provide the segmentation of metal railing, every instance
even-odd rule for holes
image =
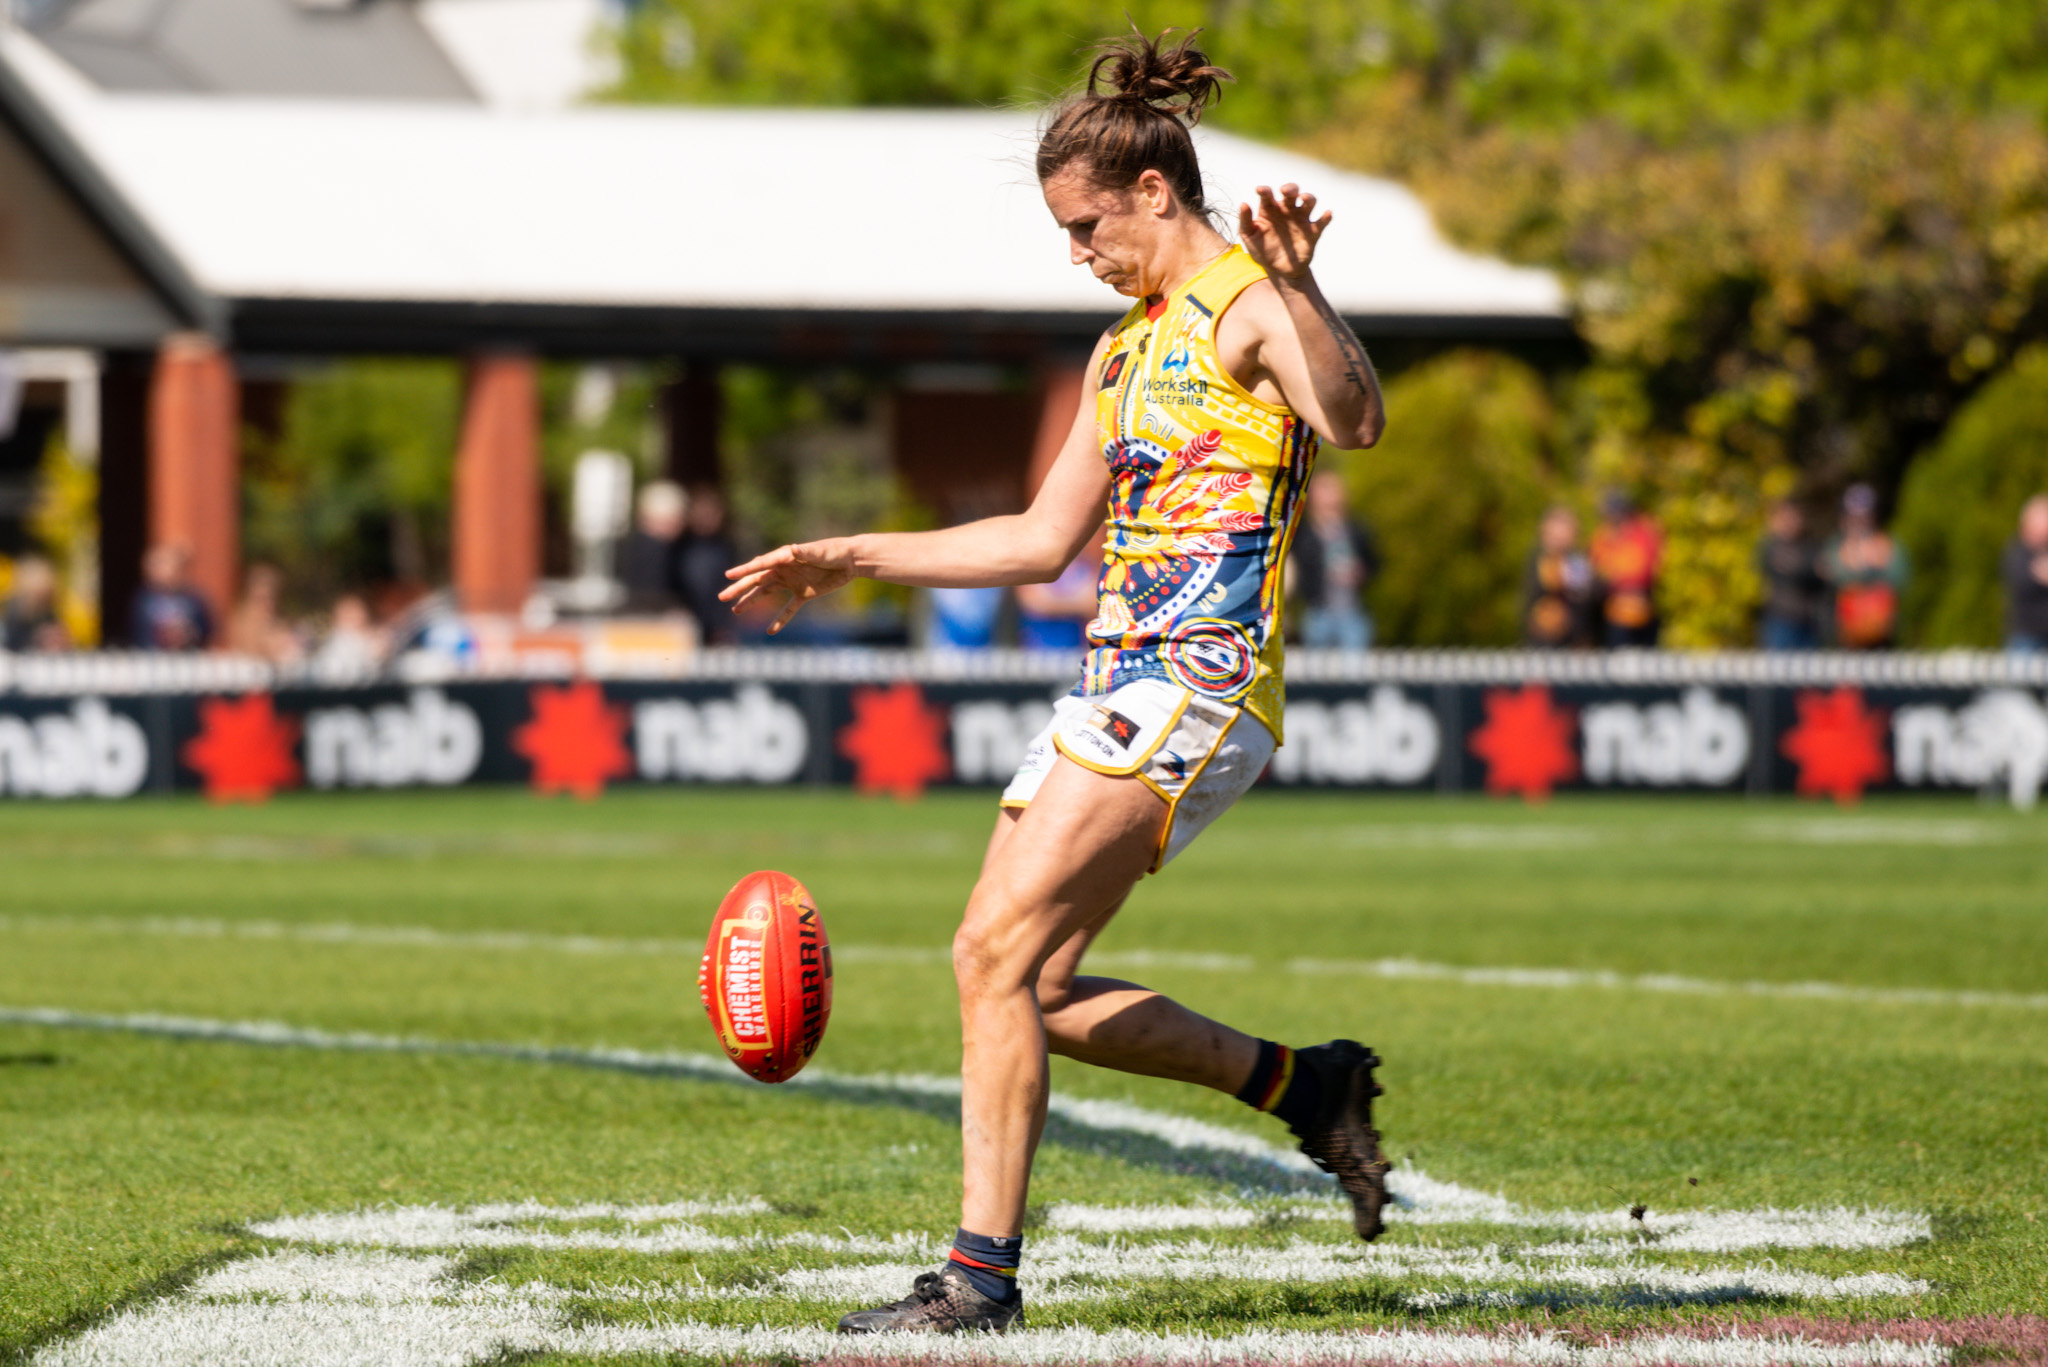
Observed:
[[[1339,652],[1298,649],[1288,652],[1287,678],[1306,684],[1524,684],[1655,687],[1768,685],[1806,687],[1944,688],[2009,687],[2048,688],[2048,656],[2022,656],[1993,652],[1782,653],[1653,651],[1387,650]],[[477,668],[421,651],[401,656],[378,674],[343,678],[224,653],[177,654],[107,651],[0,655],[0,692],[34,696],[235,693],[283,688],[460,682],[467,679],[558,678],[568,672],[560,658]],[[1072,653],[1010,650],[924,651],[847,648],[722,647],[702,650],[650,670],[645,666],[585,669],[584,676],[605,679],[854,683],[912,680],[922,683],[1064,683],[1077,678],[1078,662]]]

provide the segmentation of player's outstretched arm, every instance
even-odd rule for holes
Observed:
[[[805,604],[839,589],[858,577],[920,587],[983,587],[1048,582],[1058,577],[1101,524],[1108,490],[1108,473],[1095,443],[1095,401],[1103,343],[1099,343],[1089,363],[1079,410],[1066,442],[1028,511],[930,532],[869,534],[782,546],[727,571],[731,584],[719,597],[736,611],[759,599],[780,607],[769,632],[779,632]]]
[[[1258,364],[1273,376],[1291,407],[1325,439],[1340,448],[1356,449],[1374,446],[1385,426],[1384,406],[1376,374],[1359,339],[1322,293],[1310,269],[1316,246],[1334,216],[1328,211],[1315,218],[1315,198],[1286,183],[1276,196],[1269,186],[1258,186],[1258,207],[1240,204],[1238,226],[1243,247],[1266,271],[1275,293],[1262,299],[1247,295],[1239,307],[1257,330]]]

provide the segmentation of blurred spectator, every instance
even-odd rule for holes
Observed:
[[[1603,642],[1609,647],[1655,646],[1659,634],[1655,605],[1655,588],[1661,560],[1661,533],[1656,523],[1625,494],[1610,489],[1601,499],[1601,524],[1592,537],[1590,559],[1599,583]]]
[[[1096,537],[1051,584],[1028,584],[1017,587],[1019,645],[1022,649],[1077,651],[1085,646],[1085,627],[1098,611],[1097,587],[1102,565],[1101,541]]]
[[[734,616],[725,604],[718,602],[718,594],[730,584],[725,572],[741,559],[725,530],[726,514],[722,492],[709,484],[689,491],[683,531],[675,559],[677,582],[683,604],[698,622],[701,639],[708,644],[731,644],[736,638]]]
[[[1532,552],[1525,570],[1522,619],[1525,643],[1537,648],[1584,648],[1593,644],[1592,620],[1596,586],[1592,562],[1579,545],[1580,523],[1575,511],[1559,504],[1548,509],[1540,522],[1538,547]]]
[[[928,590],[932,613],[928,644],[933,649],[986,649],[993,645],[1005,595],[1003,588],[936,588]]]
[[[242,598],[230,615],[226,638],[227,648],[235,653],[256,656],[278,665],[290,665],[303,658],[304,648],[296,633],[280,618],[278,609],[283,585],[283,574],[273,565],[259,563],[251,566],[247,574]]]
[[[681,486],[666,480],[650,482],[641,489],[637,498],[635,525],[621,547],[619,574],[626,592],[625,611],[638,614],[663,614],[682,608],[678,566],[678,543],[684,529],[687,501]]]
[[[1767,515],[1767,531],[1758,548],[1758,569],[1766,590],[1760,625],[1760,644],[1765,651],[1815,650],[1820,645],[1822,612],[1828,588],[1819,571],[1819,548],[1807,534],[1802,510],[1791,499],[1774,501]]]
[[[2016,535],[2004,551],[2002,569],[2008,604],[2007,649],[2013,653],[2030,655],[2048,652],[2048,492],[2031,497],[2022,509]]]
[[[56,612],[57,579],[50,561],[30,554],[15,563],[13,587],[0,620],[0,649],[14,652],[66,650],[71,646],[69,635]]]
[[[1304,608],[1302,643],[1312,648],[1363,650],[1371,645],[1374,624],[1361,596],[1379,569],[1378,550],[1368,527],[1351,512],[1344,478],[1336,469],[1325,469],[1314,476],[1308,489],[1306,514],[1297,529],[1292,554],[1291,589]]]
[[[373,676],[381,669],[386,649],[385,635],[374,625],[364,598],[348,593],[337,599],[334,605],[328,630],[311,656],[310,667],[316,677],[325,682],[344,682]]]
[[[144,560],[144,584],[133,605],[132,642],[137,649],[159,651],[188,651],[205,649],[213,639],[213,620],[206,603],[189,584],[191,552],[182,545],[161,544],[148,551]]]
[[[1877,496],[1870,485],[1858,483],[1844,492],[1842,528],[1821,552],[1820,571],[1833,591],[1832,627],[1834,644],[1843,649],[1885,649],[1894,644],[1900,598],[1909,572],[1903,550],[1876,523]]]

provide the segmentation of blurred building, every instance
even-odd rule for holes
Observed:
[[[1087,353],[1119,303],[1068,258],[1032,183],[1030,113],[559,107],[602,73],[533,35],[594,19],[593,0],[367,0],[333,8],[314,0],[35,0],[24,27],[0,28],[0,347],[81,347],[98,368],[104,621],[123,622],[144,543],[180,539],[199,551],[198,581],[224,610],[236,579],[236,444],[246,378],[262,357],[431,352],[471,357],[471,382],[455,472],[454,581],[463,604],[484,612],[516,609],[539,573],[537,356],[674,358],[684,376],[665,397],[669,475],[686,485],[717,481],[718,365],[743,360],[881,364],[903,376],[890,408],[895,466],[929,505],[979,514],[1021,505],[1071,427]],[[1323,288],[1374,347],[1569,339],[1563,292],[1552,276],[1455,251],[1406,189],[1208,129],[1198,134],[1213,199],[1233,204],[1259,183],[1300,180],[1341,220],[1317,260]]]

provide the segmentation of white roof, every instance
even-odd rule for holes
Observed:
[[[1030,112],[879,111],[602,107],[528,113],[452,104],[101,94],[25,34],[0,30],[0,51],[206,292],[234,298],[796,309],[1111,313],[1123,303],[1067,258],[1067,244],[1042,205],[1030,166],[1035,120]],[[1345,314],[1561,318],[1565,299],[1554,276],[1452,249],[1409,190],[1222,132],[1197,132],[1213,202],[1232,207],[1258,184],[1297,181],[1336,213],[1316,266],[1324,289]]]

